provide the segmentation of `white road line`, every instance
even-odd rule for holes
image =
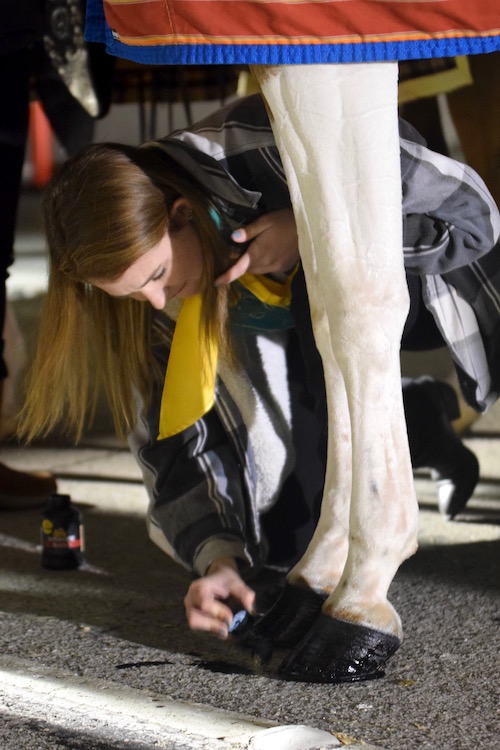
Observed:
[[[172,700],[164,695],[135,689],[109,681],[71,676],[52,669],[44,668],[4,655],[0,660],[0,710],[23,720],[32,719],[96,737],[124,732],[142,742],[157,742],[177,736],[190,747],[208,747],[223,750],[246,748],[253,750],[324,750],[342,745],[331,733],[302,725],[280,725],[235,713],[222,711],[212,707]],[[362,745],[363,750],[370,750],[369,745]],[[350,750],[362,747],[351,745]]]

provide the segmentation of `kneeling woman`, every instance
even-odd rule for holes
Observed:
[[[45,192],[43,212],[50,253],[49,291],[21,431],[28,439],[46,433],[61,421],[79,438],[99,387],[105,387],[119,436],[128,437],[150,497],[148,524],[151,538],[178,562],[198,575],[185,597],[189,626],[227,637],[231,613],[226,601],[230,596],[251,611],[255,594],[246,582],[271,555],[291,561],[303,551],[309,531],[290,536],[296,507],[305,505],[314,521],[316,499],[321,493],[324,468],[324,388],[321,364],[312,336],[305,284],[300,266],[295,228],[286,181],[262,100],[257,96],[235,102],[189,129],[137,148],[112,144],[94,144],[66,163]],[[482,181],[469,168],[427,150],[411,127],[401,123],[405,261],[412,300],[403,346],[426,349],[448,344],[467,400],[479,411],[488,408],[498,394],[498,314],[500,217]],[[454,434],[449,420],[458,416],[456,398],[449,387],[426,378],[404,385],[412,464],[432,467],[447,486],[441,498],[442,511],[451,518],[464,507],[478,479],[477,461]],[[89,361],[96,362],[96,391],[89,393]],[[273,531],[271,507],[287,505]],[[276,549],[287,537],[294,545]]]

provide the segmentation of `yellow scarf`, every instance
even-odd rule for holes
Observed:
[[[158,439],[164,439],[177,434],[193,424],[212,408],[215,398],[215,385],[218,355],[218,347],[216,342],[211,342],[203,358],[200,336],[201,298],[199,294],[184,300],[176,324],[164,384],[160,409],[159,432]],[[289,307],[291,296],[291,283],[294,273],[292,273],[283,284],[267,277],[245,274],[238,281],[265,304],[283,307]]]

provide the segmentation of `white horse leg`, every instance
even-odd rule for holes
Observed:
[[[392,634],[396,643],[402,634],[399,617],[387,600],[387,590],[401,562],[415,550],[417,512],[402,404],[399,359],[400,341],[408,304],[401,248],[401,190],[397,120],[397,64],[298,66],[256,69],[257,75],[273,118],[273,127],[286,171],[299,228],[299,244],[310,296],[323,306],[328,319],[333,355],[343,374],[349,407],[353,452],[352,496],[349,525],[349,548],[343,577],[323,607],[325,620],[361,625],[365,630]],[[340,674],[324,649],[323,632],[316,631],[287,663],[286,672],[307,679],[350,679]],[[304,578],[311,578],[311,560],[315,571],[314,586],[329,590],[328,564],[318,562],[336,512],[325,510],[317,533],[304,559]],[[353,664],[367,657],[363,642],[358,649],[359,632],[355,630],[350,643],[344,645]],[[323,503],[336,505],[337,495],[326,486]],[[339,433],[347,435],[348,426],[342,426]],[[302,562],[293,571],[299,577]],[[360,671],[350,678],[364,678]],[[310,268],[316,268],[316,273],[307,275]]]

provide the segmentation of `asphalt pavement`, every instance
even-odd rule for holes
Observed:
[[[3,460],[14,466],[51,468],[59,478],[59,490],[70,495],[83,514],[86,543],[86,564],[77,571],[49,571],[41,568],[40,510],[0,513],[0,742],[2,748],[137,748],[258,747],[249,743],[257,733],[288,725],[314,728],[344,744],[393,750],[459,750],[500,748],[498,660],[500,611],[499,606],[500,484],[498,477],[484,477],[461,519],[448,524],[437,513],[434,482],[422,475],[416,482],[420,505],[420,549],[399,571],[389,594],[403,619],[406,639],[379,681],[347,685],[316,685],[282,681],[273,669],[279,656],[265,670],[235,645],[187,630],[182,601],[191,577],[150,542],[145,527],[146,496],[131,455],[111,438],[100,437],[96,442],[77,448],[39,446],[22,451],[13,445],[3,451]],[[496,437],[467,440],[479,454],[500,447]],[[263,591],[279,585],[281,574],[268,569],[257,583]],[[273,750],[293,745],[280,744],[276,735],[271,735]],[[197,724],[197,711],[208,712],[209,719]],[[328,747],[323,743],[296,747]]]

